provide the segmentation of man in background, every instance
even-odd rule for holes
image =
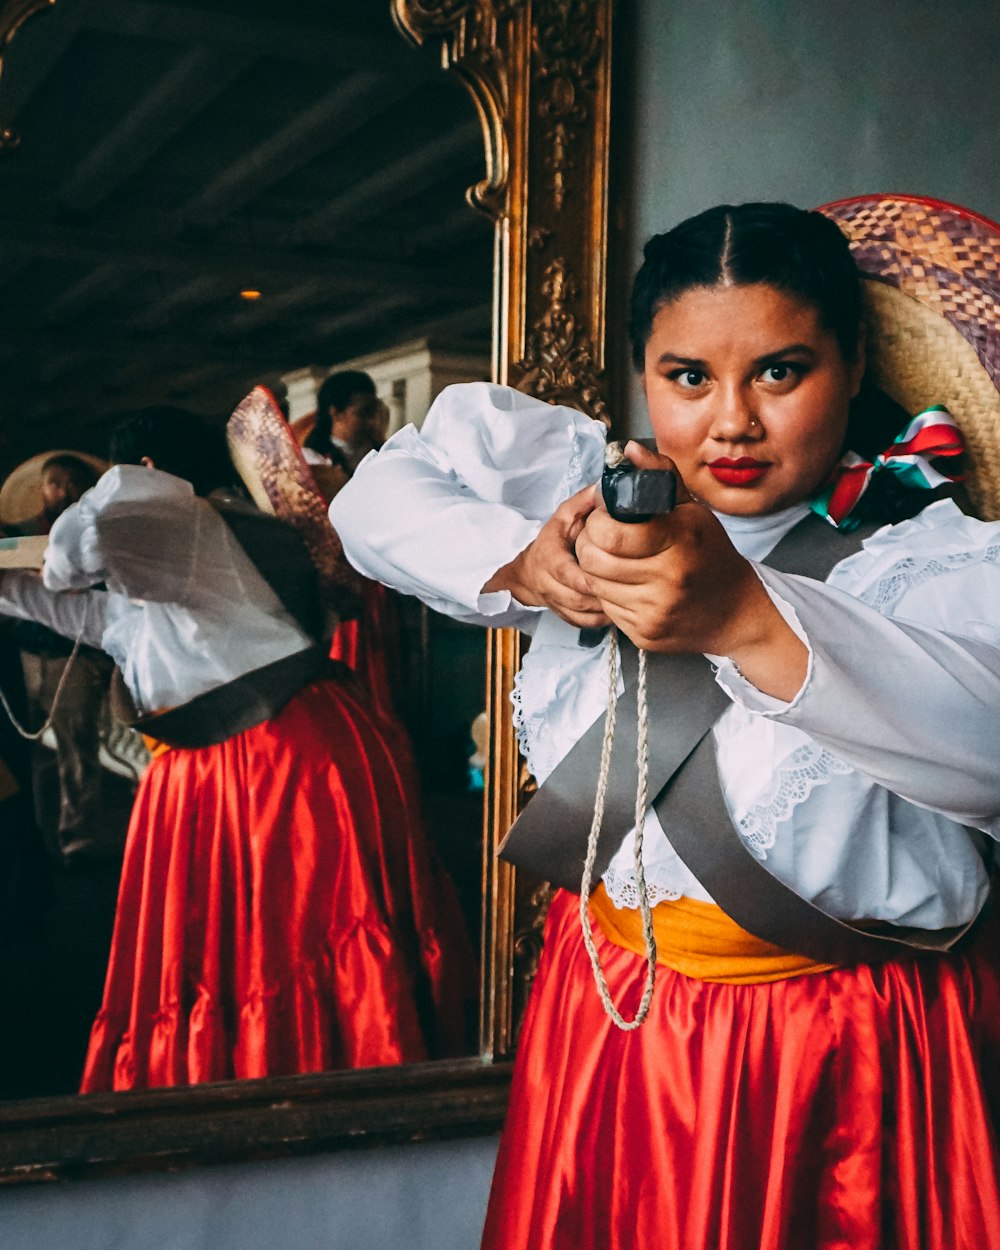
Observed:
[[[44,626],[22,620],[7,627],[20,651],[29,714],[35,727],[51,716],[59,794],[56,845],[50,848],[67,864],[93,855],[99,846],[102,785],[100,758],[100,725],[112,667],[106,656],[90,647],[80,647],[67,674],[72,644]],[[41,470],[41,511],[6,528],[13,535],[47,535],[58,517],[98,481],[98,472],[86,461],[69,453],[56,453],[44,461]],[[36,818],[42,830],[51,829],[51,752],[37,745],[32,753]]]

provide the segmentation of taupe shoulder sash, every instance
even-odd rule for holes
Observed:
[[[894,928],[893,938],[881,938],[832,919],[795,894],[752,856],[730,821],[719,784],[711,728],[731,702],[717,684],[710,664],[702,655],[648,655],[647,682],[650,727],[649,787],[659,819],[679,856],[725,912],[759,938],[830,963],[885,958],[906,948],[940,949],[952,945],[966,928],[934,934]],[[603,714],[587,731],[526,806],[499,849],[501,857],[575,893],[579,891],[603,737]],[[625,691],[619,701],[615,748],[594,878],[597,882],[634,822],[636,733],[635,648],[623,638],[622,660]],[[838,562],[857,551],[874,526],[845,535],[810,513],[775,548],[764,563],[776,569],[824,580]]]

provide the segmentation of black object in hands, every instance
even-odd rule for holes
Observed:
[[[670,470],[639,469],[624,457],[622,443],[610,443],[606,451],[606,462],[601,481],[602,496],[609,515],[618,522],[641,523],[671,511],[676,503],[676,477]],[[601,642],[607,633],[607,627],[584,627],[579,630],[579,645],[592,649]]]
[[[623,458],[618,463],[606,464],[601,479],[602,496],[608,512],[615,521],[630,523],[646,522],[654,516],[668,513],[673,509],[676,499],[676,477],[670,470],[640,469]],[[611,456],[616,454],[609,448]]]

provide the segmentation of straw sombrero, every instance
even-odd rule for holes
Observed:
[[[1000,225],[958,206],[927,198],[900,196],[863,196],[825,205],[819,210],[836,221],[849,240],[853,257],[863,275],[868,329],[868,369],[876,385],[911,414],[935,404],[945,404],[964,434],[968,455],[966,491],[978,515],[986,520],[1000,519]]]
[[[319,574],[321,586],[329,603],[343,617],[356,610],[360,579],[346,560],[341,543],[328,518],[326,501],[318,488],[300,447],[272,394],[266,388],[258,386],[237,406],[227,425],[227,439],[233,463],[257,506],[291,524],[299,533]]]
[[[94,470],[98,478],[110,467],[108,462],[94,455],[74,450],[55,449],[35,455],[18,465],[8,476],[0,489],[0,523],[16,524],[35,518],[42,510],[42,470],[47,461],[56,456],[70,456],[83,462]]]

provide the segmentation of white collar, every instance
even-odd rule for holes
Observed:
[[[762,560],[773,548],[809,511],[808,503],[801,502],[775,513],[749,516],[737,516],[715,513],[739,553],[749,559]]]

